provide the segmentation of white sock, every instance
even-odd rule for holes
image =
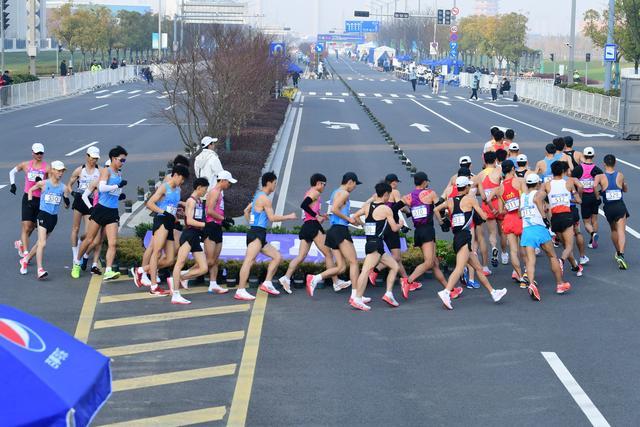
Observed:
[[[356,297],[356,290],[352,289],[351,296],[351,298],[355,299]]]
[[[83,256],[83,259],[87,259],[89,258],[89,254],[87,253],[86,252]]]
[[[78,257],[78,248],[79,247],[76,246],[72,247],[73,260],[74,259],[75,261]]]
[[[210,287],[217,287],[220,285],[218,285],[216,280],[210,280]]]
[[[106,267],[105,272],[106,273],[111,272],[112,270],[112,268],[110,267]]]
[[[391,298],[393,297],[393,293],[391,292],[385,292],[385,294],[387,297],[391,297]]]
[[[92,263],[92,268],[95,267],[97,267],[97,263],[93,262],[95,263]]]

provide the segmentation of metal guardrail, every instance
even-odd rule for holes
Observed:
[[[0,86],[0,110],[34,103],[56,98],[75,94],[98,87],[107,86],[133,80],[138,78],[139,66],[127,66],[114,69],[108,69],[92,72],[82,72],[69,76],[50,78],[44,78],[36,81],[6,86]]]

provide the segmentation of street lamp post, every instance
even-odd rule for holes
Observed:
[[[572,0],[571,17],[571,27],[569,51],[570,59],[569,57],[569,62],[568,79],[572,79],[570,80],[573,81],[573,77],[575,70],[575,56],[574,58],[575,50],[575,30],[576,8],[576,0]]]
[[[614,25],[614,12],[615,4],[614,0],[609,0],[609,15],[607,39],[607,44],[611,44],[615,41],[613,39]],[[608,92],[611,88],[611,79],[612,75],[611,70],[612,63],[609,61],[605,61],[605,73],[604,90]]]

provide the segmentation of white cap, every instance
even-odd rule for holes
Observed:
[[[471,164],[472,162],[471,157],[469,156],[463,156],[459,158],[459,165],[467,164]]]
[[[509,145],[508,149],[511,151],[519,151],[519,145],[517,143],[513,142]]]
[[[213,143],[214,143],[218,141],[218,138],[214,138],[209,136],[206,136],[201,139],[201,145],[202,147],[206,147]]]
[[[35,153],[44,152],[44,145],[40,143],[34,143],[32,146],[32,152]]]
[[[593,147],[587,147],[583,150],[583,154],[586,156],[593,156],[595,155],[595,151]]]
[[[519,154],[516,159],[516,162],[527,162],[528,160],[527,156],[524,154]]]
[[[93,158],[98,159],[100,158],[100,151],[98,147],[92,146],[88,148],[86,154]]]
[[[525,180],[527,184],[536,184],[540,182],[540,178],[538,174],[532,173],[528,175],[527,175]]]
[[[495,75],[495,72],[492,71],[490,74],[491,75]]]
[[[106,161],[104,165],[105,167],[109,167],[111,164],[111,160],[109,159],[107,160]]]
[[[61,161],[56,160],[51,163],[51,168],[55,170],[66,170],[66,168],[63,162]]]
[[[233,184],[237,183],[237,179],[233,178],[231,173],[225,170],[223,170],[217,174],[217,179],[220,180],[226,180]]]
[[[470,185],[470,181],[468,177],[464,176],[459,176],[458,178],[457,176],[455,183],[456,183],[456,187],[461,188]]]

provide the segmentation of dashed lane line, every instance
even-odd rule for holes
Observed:
[[[68,157],[73,155],[89,147],[99,143],[98,141],[94,141],[81,147],[66,154],[65,156]]]
[[[177,371],[161,374],[157,374],[112,381],[112,392],[120,392],[130,390],[135,390],[145,388],[186,382],[191,381],[234,375],[236,370],[236,364],[223,365],[204,368]]]
[[[431,109],[422,104],[413,98],[412,101],[424,109],[430,112],[445,121],[451,124],[466,133],[468,134],[472,133],[470,131],[461,126],[447,118],[443,116]]]
[[[137,90],[129,91],[128,94],[135,94],[141,92],[141,90],[139,89]]]
[[[148,90],[150,91],[146,91],[145,94],[151,94],[156,92],[156,90]]]
[[[118,90],[111,92],[114,94],[118,94],[123,92],[126,90]]]
[[[531,124],[514,118],[485,107],[481,106],[477,104],[467,100],[465,102],[478,108],[480,108],[500,116],[516,122],[526,126],[537,130],[551,136],[557,137],[557,134],[548,131],[544,129],[538,127]]]
[[[145,418],[105,425],[101,427],[146,427],[151,426],[174,427],[184,426],[203,423],[209,423],[222,420],[226,413],[226,408],[222,406],[189,411],[160,416]]]
[[[97,106],[90,109],[90,111],[94,111],[108,106],[110,104],[103,104],[98,106]]]
[[[98,351],[108,357],[115,357],[138,354],[156,351],[197,346],[241,340],[245,337],[244,329],[237,331],[218,333],[159,341],[103,348]]]
[[[94,329],[99,329],[161,322],[173,320],[186,319],[200,317],[244,312],[249,310],[250,304],[234,304],[223,306],[172,312],[167,312],[154,314],[134,316],[125,317],[96,321],[94,324]]]
[[[142,94],[137,94],[127,97],[129,99],[135,98],[140,96]]]
[[[127,127],[130,128],[135,127],[135,126],[140,124],[144,122],[145,120],[146,122],[146,118],[144,119],[142,119],[134,123],[128,125]]]
[[[38,128],[46,126],[57,122],[62,121],[62,119],[57,119],[37,125],[36,125],[33,127]]]
[[[102,89],[104,90],[100,90],[93,93],[97,94],[101,94],[109,91],[105,89]]]

